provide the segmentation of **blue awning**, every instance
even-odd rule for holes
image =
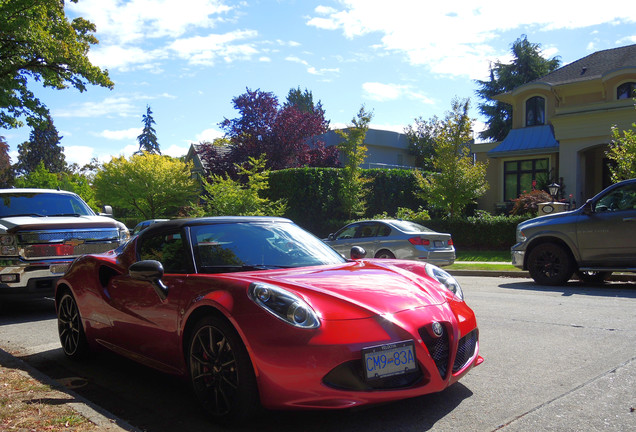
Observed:
[[[487,153],[488,157],[494,158],[498,157],[515,156],[554,153],[559,151],[559,144],[555,137],[550,125],[543,125],[516,129],[512,129],[503,141],[496,147],[491,150]]]

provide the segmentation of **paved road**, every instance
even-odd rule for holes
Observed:
[[[481,352],[486,361],[460,382],[442,393],[386,405],[346,412],[271,412],[247,429],[261,431],[419,431],[432,430],[513,431],[544,430],[567,431],[632,431],[636,426],[636,283],[620,283],[591,287],[573,283],[561,288],[541,287],[524,278],[460,277],[467,300],[477,315],[480,328]],[[56,324],[50,305],[39,309],[13,310],[0,317],[0,347],[16,355],[138,428],[149,432],[223,430],[212,426],[198,408],[186,385],[180,381],[111,355],[103,355],[85,365],[72,363],[65,359],[57,343]]]

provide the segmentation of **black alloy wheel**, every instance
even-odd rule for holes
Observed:
[[[253,417],[260,407],[257,387],[252,365],[247,352],[240,338],[231,325],[221,318],[210,316],[202,319],[196,324],[190,340],[188,356],[191,383],[198,399],[205,409],[218,421],[228,423],[241,423]]]
[[[63,294],[60,300],[57,313],[58,317],[58,331],[61,344],[65,355],[73,359],[79,359],[85,357],[88,353],[89,349],[82,323],[80,313],[75,299],[71,293],[67,292]]]
[[[553,286],[557,286],[565,284],[571,277],[574,272],[573,265],[573,261],[568,251],[559,245],[552,243],[544,243],[535,247],[531,252],[528,258],[528,269],[531,276],[538,284]]]

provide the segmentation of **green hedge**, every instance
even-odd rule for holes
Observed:
[[[451,234],[456,249],[473,250],[502,250],[509,249],[516,241],[516,228],[517,224],[527,219],[527,216],[480,216],[475,216],[462,219],[451,220],[445,219],[436,219],[420,222],[424,225],[438,232],[446,232]]]
[[[341,169],[333,168],[296,168],[270,172],[268,198],[273,200],[286,199],[288,206],[286,216],[293,220],[299,225],[319,236],[324,237],[346,223],[346,217],[343,213],[338,195],[342,182]],[[413,172],[409,170],[362,169],[363,176],[371,179],[364,197],[367,203],[366,218],[380,213],[395,214],[398,207],[417,209],[425,203],[415,195],[417,187]]]

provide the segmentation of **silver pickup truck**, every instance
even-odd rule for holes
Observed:
[[[535,282],[545,285],[563,285],[575,274],[584,282],[603,282],[614,272],[636,272],[636,179],[631,179],[610,186],[589,200],[580,208],[572,211],[543,216],[520,223],[516,231],[516,243],[511,249],[513,265],[528,271]]]
[[[55,283],[69,265],[77,256],[90,253],[101,253],[115,248],[129,238],[129,232],[125,225],[106,215],[98,215],[77,195],[70,192],[42,189],[0,189],[0,301],[23,300],[45,297],[53,294]]]

